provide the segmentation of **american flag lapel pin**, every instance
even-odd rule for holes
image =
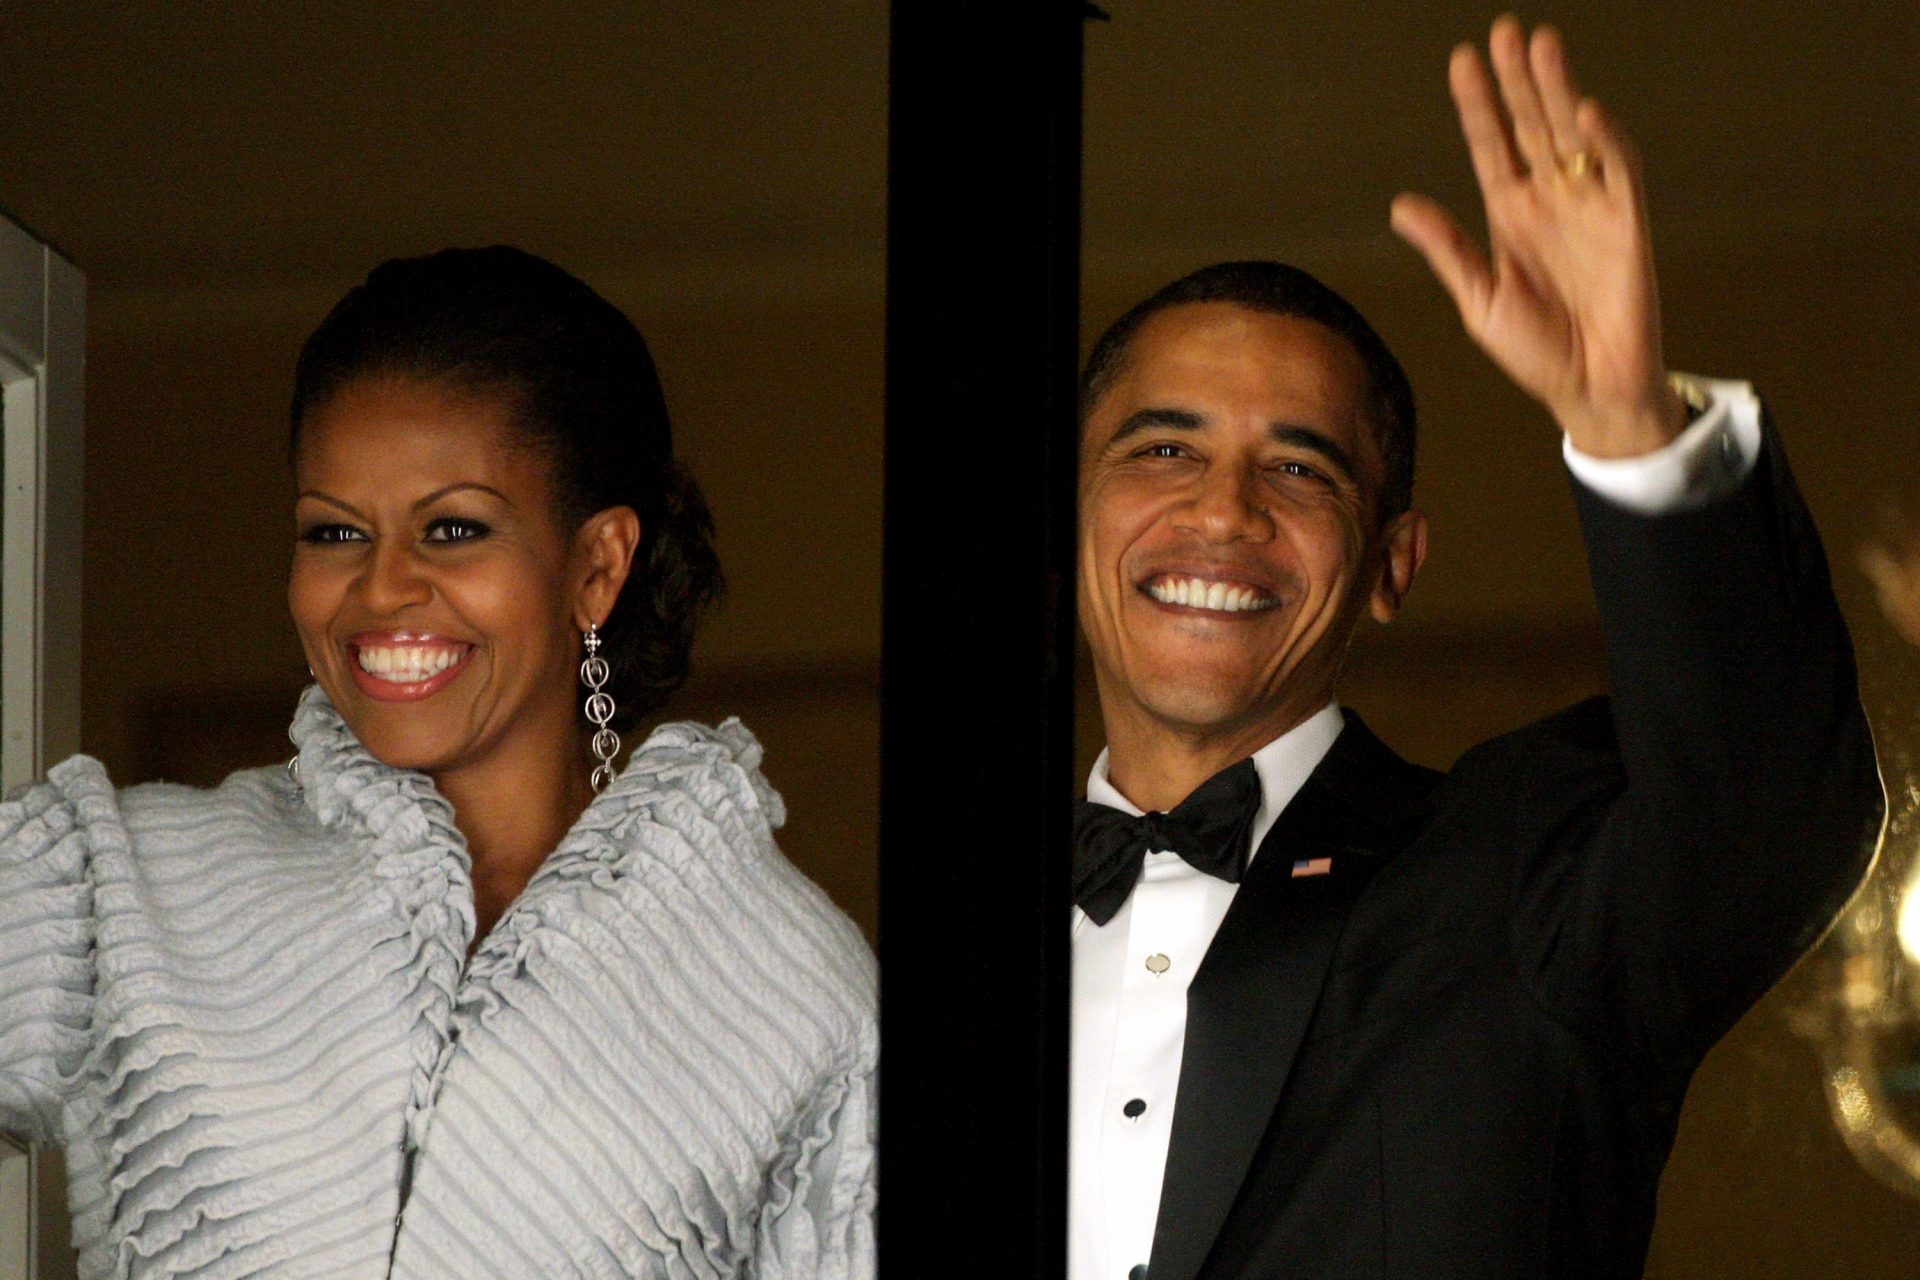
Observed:
[[[1329,856],[1296,861],[1292,863],[1291,876],[1295,878],[1318,876],[1330,873],[1332,860]]]

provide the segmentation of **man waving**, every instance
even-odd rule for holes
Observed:
[[[1079,607],[1094,659],[1106,742],[1076,822],[1070,1221],[1071,1280],[1192,1280],[1196,1277],[1626,1277],[1639,1275],[1685,1086],[1705,1052],[1814,939],[1863,871],[1879,821],[1880,793],[1845,636],[1818,542],[1757,399],[1745,385],[1668,376],[1636,158],[1618,129],[1573,87],[1558,35],[1495,22],[1488,66],[1471,46],[1455,51],[1449,77],[1487,210],[1489,253],[1424,196],[1395,201],[1393,226],[1428,259],[1474,339],[1559,424],[1605,627],[1613,693],[1472,751],[1445,777],[1406,764],[1334,701],[1340,660],[1363,617],[1390,622],[1419,574],[1428,534],[1412,499],[1414,401],[1403,370],[1365,318],[1310,275],[1275,263],[1221,263],[1172,283],[1120,318],[1095,347],[1083,376]]]

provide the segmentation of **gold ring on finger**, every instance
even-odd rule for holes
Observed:
[[[1561,170],[1567,178],[1576,180],[1595,174],[1598,169],[1598,158],[1592,150],[1583,148],[1562,159],[1560,163]]]

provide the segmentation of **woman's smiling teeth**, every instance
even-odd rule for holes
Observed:
[[[1195,577],[1162,575],[1148,581],[1144,588],[1151,597],[1160,603],[1221,612],[1254,612],[1271,608],[1278,602],[1251,587]]]
[[[467,653],[467,647],[452,647],[408,645],[404,646],[360,646],[355,656],[361,670],[382,680],[397,683],[417,683],[425,681],[457,664]]]

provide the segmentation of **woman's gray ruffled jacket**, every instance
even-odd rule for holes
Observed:
[[[424,776],[375,762],[315,688],[295,716],[300,784],[277,767],[237,773],[211,792],[157,784],[115,792],[97,762],[77,756],[0,807],[0,1126],[65,1145],[83,1277],[864,1277],[872,1275],[877,1038],[875,963],[855,927],[774,846],[783,804],[758,771],[760,746],[740,723],[665,725],[636,750],[624,774],[594,801],[474,954],[469,863],[449,807]]]

